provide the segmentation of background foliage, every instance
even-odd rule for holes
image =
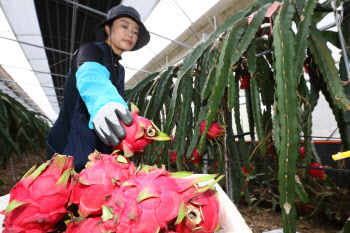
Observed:
[[[317,104],[320,90],[326,98],[336,118],[342,139],[342,145],[345,150],[349,149],[350,133],[347,122],[350,108],[348,85],[343,87],[340,80],[348,80],[342,58],[339,70],[326,43],[330,42],[340,49],[337,32],[321,31],[315,25],[329,13],[333,11],[328,0],[321,5],[312,0],[284,0],[280,4],[267,0],[261,0],[232,16],[213,33],[208,40],[196,47],[192,53],[188,54],[179,67],[170,67],[164,72],[152,74],[126,93],[127,100],[136,104],[140,109],[140,114],[152,120],[166,133],[174,137],[174,141],[152,144],[146,150],[144,157],[147,163],[170,163],[172,152],[177,151],[176,164],[178,170],[189,169],[183,158],[190,159],[197,147],[199,154],[208,154],[195,169],[199,173],[209,165],[208,172],[216,172],[224,174],[227,166],[229,170],[225,185],[232,191],[232,198],[235,203],[239,202],[243,193],[246,202],[251,204],[263,201],[251,198],[253,187],[259,187],[258,192],[265,191],[265,198],[271,200],[274,209],[279,202],[284,224],[284,232],[296,232],[296,200],[306,203],[317,203],[316,211],[328,211],[329,217],[344,223],[349,213],[336,213],[330,209],[336,193],[346,194],[347,190],[328,188],[334,186],[331,180],[314,179],[304,170],[297,169],[297,164],[307,166],[320,161],[311,137],[306,137],[303,143],[305,150],[305,160],[300,157],[300,135],[312,136],[312,112]],[[242,135],[241,115],[239,89],[244,89],[251,141],[248,147]],[[214,121],[227,126],[225,137],[215,140],[207,140],[207,132]],[[347,33],[349,20],[343,20],[342,29]],[[200,123],[205,121],[204,133],[200,132]],[[328,192],[323,192],[321,188],[314,185],[321,185]],[[242,173],[242,165],[247,171],[247,175]],[[342,205],[348,206],[350,202],[346,201]],[[347,13],[348,4],[343,6]],[[349,45],[349,36],[346,41]]]

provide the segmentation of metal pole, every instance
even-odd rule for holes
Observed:
[[[214,30],[218,29],[217,28],[216,20],[216,16],[214,14],[213,18],[214,22]]]
[[[135,70],[143,72],[147,74],[152,74],[152,72],[147,71],[139,69],[132,68],[127,66],[124,66],[124,68],[131,69],[131,70]]]
[[[208,153],[205,153],[203,156],[203,174],[208,174],[208,164],[209,158]]]
[[[30,71],[37,73],[47,74],[55,76],[63,77],[66,78],[66,75],[65,75],[54,73],[47,72],[34,70],[30,69],[23,68],[10,65],[2,64],[0,64],[0,66],[5,66],[13,68],[25,70]]]
[[[64,90],[64,88],[60,88],[47,86],[38,85],[27,83],[24,84],[26,85],[30,85],[44,87],[49,88],[53,88],[59,90]],[[19,83],[17,81],[4,79],[0,79],[0,81],[9,82]]]
[[[107,14],[102,12],[86,6],[75,2],[70,0],[65,0],[65,1],[74,5],[76,5],[82,8],[95,13],[102,16],[106,17],[107,15]],[[190,49],[194,49],[194,48],[178,41],[162,36],[153,32],[149,31],[149,33],[153,34],[162,38],[169,40],[173,42],[181,45]]]
[[[68,55],[72,55],[72,54],[67,52],[51,48],[43,46],[33,44],[26,42],[13,39],[1,36],[0,37],[0,38],[16,42],[23,44],[24,44],[40,48],[44,48],[43,49],[55,52],[64,54]]]
[[[332,1],[331,4],[334,11],[335,23],[337,27],[338,31],[338,35],[342,50],[344,62],[347,74],[348,79],[350,79],[350,73],[349,62],[347,54],[347,51],[344,39],[342,32],[341,27],[340,25],[342,20],[339,16],[336,9],[337,9],[336,4],[335,6],[335,1]],[[343,11],[343,8],[340,10]]]
[[[72,20],[71,36],[71,40],[70,53],[73,54],[74,50],[75,39],[76,33],[76,26],[77,16],[77,12],[78,6],[74,5],[73,7]],[[74,0],[75,4],[77,0]]]
[[[183,13],[187,18],[190,22],[192,26],[193,23],[189,17],[185,12],[175,0],[173,0],[173,1]],[[197,39],[199,42],[200,40],[196,34],[193,30],[191,26],[189,26],[190,29],[194,35]]]
[[[268,54],[272,52],[271,50],[268,50],[264,51],[255,55],[257,57],[258,57]]]
[[[10,89],[12,92],[24,93],[28,93],[24,91]],[[54,97],[58,97],[63,98],[64,96],[51,95],[47,95],[45,96]]]

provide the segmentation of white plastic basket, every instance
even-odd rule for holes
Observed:
[[[239,212],[236,207],[229,198],[223,190],[218,184],[213,185],[216,189],[218,193],[219,205],[219,223],[222,229],[217,233],[252,233],[252,232]],[[212,180],[214,179],[203,182],[199,182],[199,186],[203,186],[209,184],[215,180]],[[195,174],[188,177],[192,177],[196,176],[200,176],[203,174]]]

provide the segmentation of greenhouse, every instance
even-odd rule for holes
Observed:
[[[0,229],[4,232],[54,232],[197,233],[213,232],[256,233],[350,233],[350,2],[346,0],[110,0],[0,0],[0,208]]]

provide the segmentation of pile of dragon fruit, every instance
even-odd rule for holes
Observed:
[[[170,173],[163,167],[141,165],[137,167],[117,150],[110,155],[100,153],[96,151],[89,155],[89,161],[84,169],[78,174],[74,171],[74,162],[72,157],[57,154],[50,160],[38,167],[32,167],[10,192],[9,206],[2,212],[5,216],[3,232],[33,233],[48,232],[87,233],[99,232],[148,233],[165,232],[197,233],[214,232],[220,229],[218,218],[219,204],[214,185],[223,177],[215,175],[204,175],[190,178],[191,172],[178,172]],[[151,139],[158,140],[164,140],[167,136],[156,128],[152,122],[137,115],[138,111],[133,107],[134,125],[127,129],[127,136],[123,141],[121,147],[124,151],[124,155],[130,155],[130,151],[138,150],[142,147],[153,142]],[[197,183],[216,178],[211,184],[200,188]]]

